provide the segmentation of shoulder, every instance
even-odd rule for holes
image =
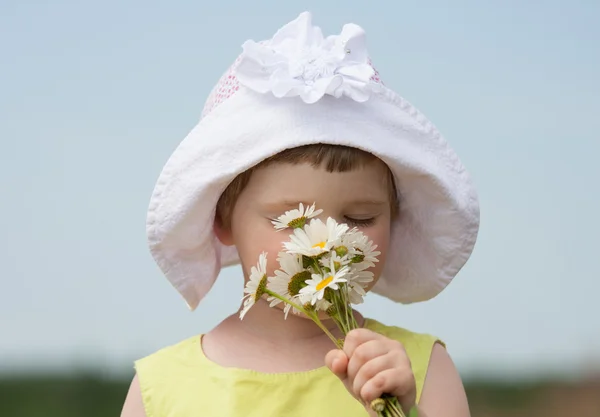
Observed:
[[[201,335],[196,335],[179,342],[165,347],[155,352],[135,361],[135,368],[138,373],[143,372],[150,371],[169,370],[164,366],[170,363],[176,363],[187,362],[194,359],[195,356],[200,348]],[[154,369],[158,365],[160,365],[158,369]]]
[[[163,348],[134,362],[136,374],[133,379],[123,407],[122,417],[153,417],[155,413],[155,403],[162,403],[162,397],[169,394],[171,390],[176,388],[177,382],[185,372],[190,372],[194,369],[193,362],[197,357],[200,344],[200,336],[197,335]]]
[[[121,417],[148,417],[145,411],[144,403],[142,397],[141,390],[139,384],[139,380],[137,374],[136,374],[133,379],[126,397],[121,413]]]
[[[436,345],[433,349],[424,385],[419,407],[425,415],[442,415],[450,417],[467,417],[470,415],[467,397],[464,388],[460,375],[446,349],[440,345]]]
[[[387,337],[401,342],[405,348],[410,360],[417,387],[417,402],[424,415],[433,416],[441,415],[451,417],[466,417],[470,416],[467,398],[460,375],[446,349],[444,342],[435,336],[424,333],[418,333],[399,327],[386,325],[370,319],[365,323],[366,327]]]

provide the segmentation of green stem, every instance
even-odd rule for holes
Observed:
[[[344,335],[348,333],[347,332],[344,326],[344,324],[340,317],[338,312],[335,312],[337,313],[333,316],[330,316],[333,321],[335,322],[338,328]]]
[[[322,323],[319,318],[317,313],[313,312],[309,314],[307,314],[327,335],[334,343],[339,349],[343,349],[343,345],[341,344],[340,343],[338,339],[334,337],[331,333]]]
[[[344,348],[340,344],[337,338],[334,337],[331,333],[322,323],[318,317],[318,314],[314,312],[309,312],[301,306],[282,296],[266,288],[265,293],[286,303],[290,305],[298,310],[314,321],[324,332],[334,343],[340,349]]]
[[[344,313],[341,309],[343,306],[339,297],[338,291],[333,291],[333,299],[332,301],[335,306],[336,312],[337,312],[336,323],[345,336],[349,330],[346,324]]]
[[[315,273],[317,273],[321,275],[323,275],[323,272],[319,264],[319,260],[316,258],[311,258],[312,262],[313,260],[313,265],[315,269]]]
[[[336,302],[339,310],[343,309],[343,311],[340,311],[343,321],[345,325],[345,334],[354,329],[358,328],[358,325],[354,317],[353,311],[351,306],[349,302],[348,289],[348,283],[340,285],[339,291],[336,291]]]
[[[348,292],[348,284],[345,284],[343,288],[341,288],[342,294],[342,301],[344,304],[345,311],[346,315],[347,325],[350,330],[357,328],[357,325],[354,319],[354,314],[353,316],[352,308],[349,309],[348,295],[347,290]]]
[[[344,329],[344,334],[347,334],[349,330],[347,325],[346,312],[346,308],[340,296],[341,287],[340,285],[340,289],[334,292],[333,302],[336,304],[336,309],[339,311],[340,315],[340,321],[343,325]]]
[[[277,293],[272,291],[267,288],[266,290],[265,288],[265,293],[286,303],[290,305],[303,313],[308,316],[309,315],[307,311],[301,306],[282,296]]]
[[[400,406],[396,397],[392,397],[394,398],[388,399],[386,401],[386,409],[390,408],[389,409],[394,412],[392,415],[398,417],[405,417],[405,415]]]

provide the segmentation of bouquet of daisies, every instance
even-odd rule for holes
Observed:
[[[286,319],[290,311],[296,314],[303,314],[310,318],[328,335],[338,348],[342,349],[344,341],[334,337],[322,323],[319,317],[323,311],[335,322],[344,335],[359,327],[353,315],[352,305],[362,303],[368,286],[373,280],[373,274],[370,270],[378,261],[377,257],[380,253],[375,245],[362,232],[329,218],[324,222],[315,218],[323,210],[316,210],[314,205],[305,208],[301,203],[298,209],[288,211],[272,222],[276,230],[294,230],[287,241],[283,243],[283,249],[278,255],[279,268],[271,278],[267,276],[267,254],[263,252],[260,256],[257,265],[251,268],[250,275],[244,291],[243,305],[240,315],[242,319],[252,306],[265,295],[271,307],[284,302],[283,310]],[[381,416],[403,416],[398,400],[394,397],[384,395],[370,405]]]

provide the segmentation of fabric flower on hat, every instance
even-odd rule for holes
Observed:
[[[334,35],[324,38],[320,28],[312,25],[310,13],[304,12],[295,20],[282,27],[270,40],[258,43],[250,40],[243,43],[243,52],[235,72],[236,77],[242,85],[260,93],[271,92],[277,98],[299,96],[305,103],[315,103],[327,94],[336,97],[347,96],[358,102],[368,101],[373,84],[369,81],[375,72],[369,63],[364,30],[356,24],[346,24],[339,35]]]

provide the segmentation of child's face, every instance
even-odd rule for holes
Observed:
[[[273,163],[257,170],[253,173],[246,187],[239,196],[232,213],[230,231],[218,231],[222,242],[236,245],[246,279],[250,268],[256,264],[261,252],[267,252],[268,266],[268,275],[272,276],[278,266],[277,255],[282,249],[282,242],[288,240],[291,230],[276,231],[270,221],[288,210],[297,208],[301,201],[305,206],[316,203],[316,208],[324,210],[319,217],[324,221],[329,216],[341,223],[346,223],[351,227],[355,226],[373,240],[381,254],[378,258],[379,262],[372,270],[375,276],[372,286],[379,277],[384,264],[390,237],[390,205],[387,181],[388,172],[386,167],[381,161],[374,161],[361,168],[348,172],[328,172],[322,168],[315,168],[308,164]]]

